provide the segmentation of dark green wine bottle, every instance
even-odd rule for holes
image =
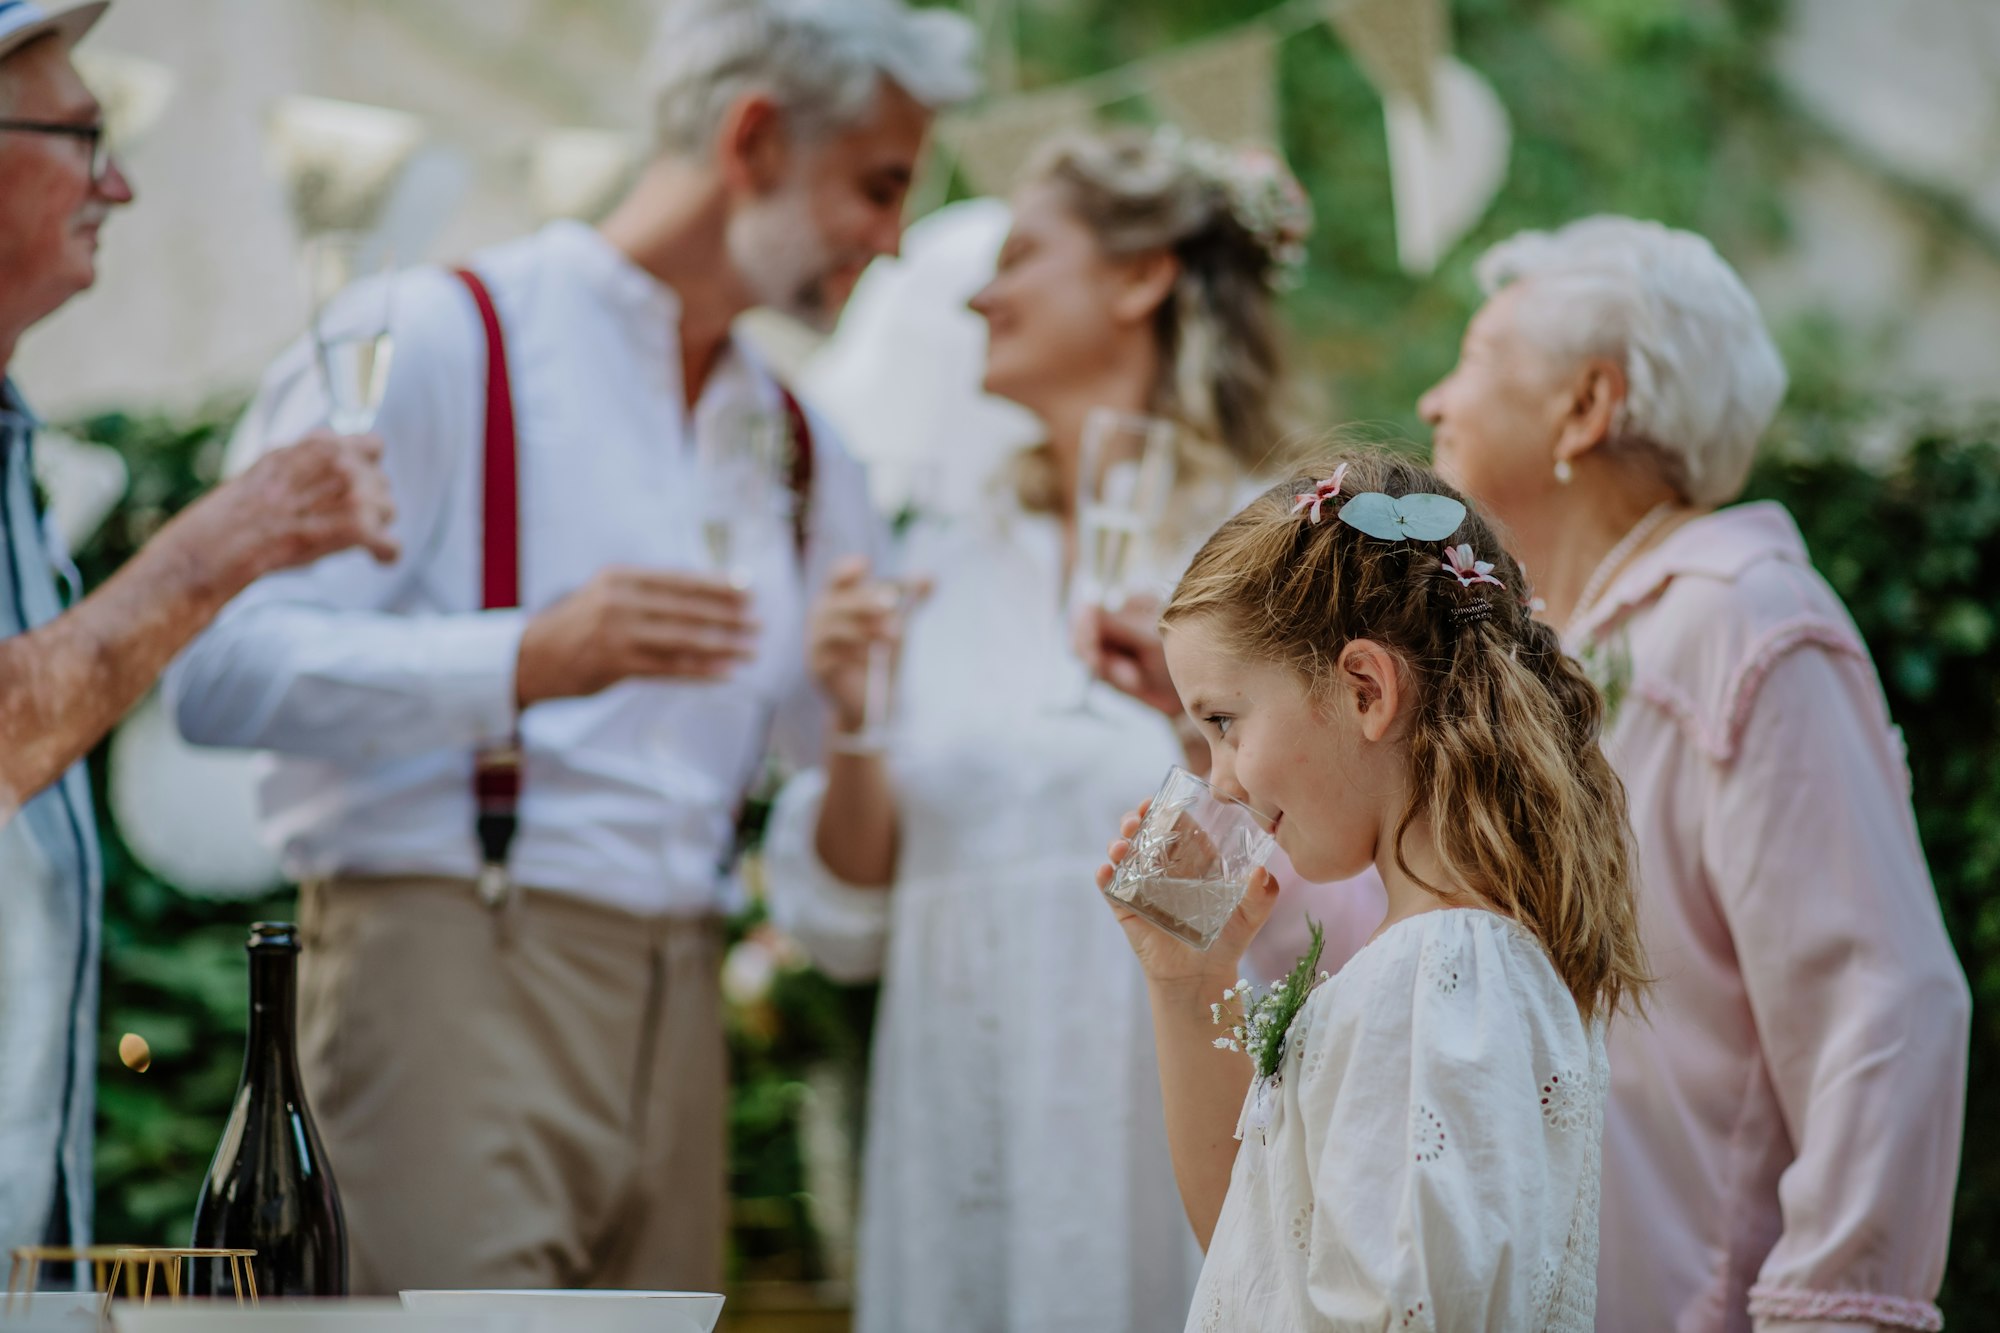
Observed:
[[[299,939],[296,927],[288,923],[253,924],[249,940],[250,1014],[246,1058],[231,1113],[198,1201],[192,1240],[194,1247],[255,1250],[252,1268],[259,1297],[335,1297],[347,1293],[347,1237],[339,1196],[305,1097],[297,1056],[296,992]],[[203,1259],[194,1263],[193,1286],[195,1295],[235,1296],[229,1264]]]

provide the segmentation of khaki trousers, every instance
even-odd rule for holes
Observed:
[[[482,906],[469,882],[386,877],[308,884],[301,889],[300,1025],[302,1073],[348,1220],[353,1294],[386,1295],[408,1288],[573,1287],[721,1289],[725,1217],[727,1060],[718,987],[723,934],[717,919],[643,919],[556,894],[519,889],[497,910]]]

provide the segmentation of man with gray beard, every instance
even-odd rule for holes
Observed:
[[[961,17],[887,0],[675,0],[657,35],[648,91],[655,151],[621,204],[596,228],[566,221],[474,257],[466,271],[420,270],[392,279],[394,362],[379,418],[405,557],[386,569],[344,557],[261,582],[234,603],[169,676],[170,704],[190,741],[275,751],[261,798],[266,826],[301,885],[303,1071],[347,1210],[356,1294],[420,1287],[718,1287],[723,1273],[726,1074],[718,978],[735,812],[771,741],[810,758],[824,732],[803,658],[806,608],[833,574],[878,539],[859,469],[730,331],[737,316],[761,304],[823,326],[834,320],[867,263],[898,248],[905,195],[934,111],[973,93],[971,28]],[[325,410],[307,348],[295,347],[272,370],[245,429],[275,441]],[[748,479],[725,503],[714,483],[733,469]]]

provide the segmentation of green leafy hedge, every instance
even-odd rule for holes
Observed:
[[[107,880],[97,1146],[98,1236],[111,1242],[143,1244],[187,1244],[196,1194],[211,1158],[239,1075],[247,1022],[247,979],[243,946],[250,921],[288,915],[288,895],[257,902],[213,903],[190,898],[144,869],[127,851],[110,816],[106,787],[107,747],[100,747],[91,760]],[[132,474],[125,500],[77,557],[88,588],[98,586],[171,516],[212,484],[219,464],[223,426],[237,414],[235,404],[221,404],[188,420],[108,414],[72,425],[74,433],[120,449]],[[144,1036],[152,1048],[152,1066],[143,1074],[127,1069],[117,1058],[118,1037],[127,1030]]]

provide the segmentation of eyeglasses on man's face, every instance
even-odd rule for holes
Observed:
[[[52,135],[72,138],[85,142],[89,154],[90,178],[93,184],[101,183],[110,169],[112,153],[105,127],[101,122],[71,123],[21,119],[0,119],[0,131]]]

